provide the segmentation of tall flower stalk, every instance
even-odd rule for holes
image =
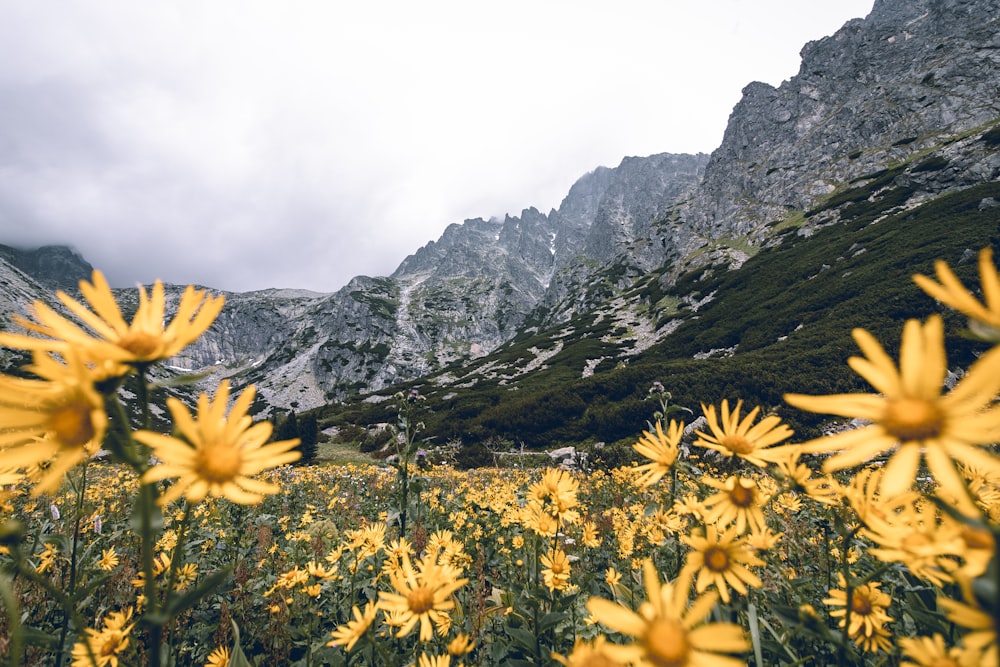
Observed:
[[[182,595],[174,590],[177,574],[184,565],[184,544],[189,506],[213,495],[243,504],[255,503],[281,488],[252,478],[257,472],[298,459],[297,440],[266,444],[272,432],[269,422],[254,424],[247,412],[254,395],[252,386],[235,401],[228,415],[229,387],[225,380],[219,387],[214,401],[202,393],[196,417],[175,397],[167,400],[174,422],[174,434],[169,436],[151,431],[149,368],[172,357],[204,333],[219,314],[225,300],[189,286],[183,293],[174,318],[166,324],[165,289],[158,280],[150,293],[139,287],[139,306],[131,322],[126,322],[105,277],[96,270],[91,280],[79,283],[86,305],[60,291],[56,296],[78,321],[72,321],[40,301],[32,305],[33,318],[14,318],[30,335],[0,332],[0,345],[32,352],[32,363],[25,368],[31,378],[0,376],[0,461],[6,469],[41,469],[31,493],[36,496],[58,490],[76,466],[81,466],[66,592],[56,587],[29,562],[21,533],[10,521],[0,527],[7,550],[13,558],[12,574],[22,576],[45,592],[63,612],[55,664],[62,664],[67,633],[75,631],[78,640],[72,651],[74,664],[113,665],[133,647],[128,637],[135,627],[144,634],[145,662],[156,667],[172,660],[163,634],[178,617],[218,587],[230,574],[224,567]],[[136,601],[141,614],[132,622],[133,608],[108,615],[101,629],[88,628],[79,610],[77,544],[84,507],[87,462],[102,448],[113,462],[131,470],[140,480],[133,529],[140,545],[141,597]],[[157,581],[157,546],[162,530],[162,509],[183,496],[186,502],[181,531],[171,557],[165,585]],[[137,387],[139,424],[134,426],[118,392],[131,377]],[[21,623],[8,621],[15,661],[20,659],[21,647],[33,640]],[[16,604],[6,585],[0,595],[9,619],[17,619]],[[174,480],[169,490],[161,491],[159,481]]]

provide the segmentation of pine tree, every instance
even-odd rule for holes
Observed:
[[[313,462],[317,455],[318,431],[318,425],[316,417],[311,414],[306,414],[299,424],[299,432],[298,436],[301,441],[298,449],[302,454],[299,463],[306,464]]]
[[[273,439],[276,441],[280,441],[292,439],[300,437],[300,431],[295,411],[290,411],[286,417],[278,422]]]

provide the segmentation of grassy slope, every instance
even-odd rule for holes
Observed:
[[[994,182],[938,197],[911,210],[885,216],[906,194],[890,189],[871,202],[862,197],[867,186],[842,193],[830,205],[841,206],[842,221],[804,239],[789,228],[781,245],[760,251],[739,269],[700,280],[696,274],[683,276],[666,295],[716,295],[661,344],[617,369],[604,363],[593,377],[580,378],[583,361],[614,350],[599,339],[611,326],[607,320],[596,325],[585,317],[571,323],[577,330],[560,353],[548,360],[548,368],[532,372],[506,385],[483,381],[470,389],[438,388],[427,382],[411,383],[428,395],[427,434],[441,442],[457,436],[467,443],[495,436],[524,442],[530,447],[552,447],[567,443],[630,440],[642,430],[654,407],[645,397],[651,383],[659,379],[673,394],[674,402],[698,412],[698,403],[742,398],[749,404],[776,407],[803,437],[815,432],[819,418],[779,406],[784,392],[824,393],[865,388],[844,363],[857,350],[849,334],[853,327],[867,328],[892,352],[897,346],[904,319],[925,316],[940,309],[911,282],[913,272],[932,274],[934,260],[943,257],[970,286],[978,283],[974,262],[959,263],[965,251],[998,244],[998,208],[978,209],[983,198],[1000,198],[1000,183]],[[390,420],[384,405],[357,404],[326,411],[325,420],[370,423]],[[547,331],[510,345],[476,365],[492,360],[528,358],[528,347],[550,347],[556,331]],[[968,364],[978,347],[958,337],[948,341],[952,365]],[[729,358],[691,359],[695,353],[735,346],[738,352]],[[952,333],[962,325],[959,317],[948,313]]]

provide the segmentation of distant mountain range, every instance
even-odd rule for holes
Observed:
[[[279,290],[227,294],[227,307],[207,335],[170,363],[176,369],[211,372],[205,387],[229,376],[237,387],[257,384],[264,414],[275,408],[302,410],[348,401],[355,419],[376,419],[362,410],[404,382],[435,397],[441,437],[483,438],[519,428],[502,406],[538,404],[562,392],[583,394],[602,379],[632,384],[565,412],[538,444],[550,444],[597,432],[606,440],[642,426],[641,387],[665,362],[732,365],[749,352],[781,356],[781,346],[846,301],[861,298],[858,307],[895,292],[889,281],[903,281],[943,252],[953,262],[995,238],[1000,217],[1000,73],[1000,0],[879,0],[868,17],[850,21],[833,35],[804,46],[799,73],[778,87],[750,82],[730,117],[722,143],[710,156],[665,154],[625,158],[616,168],[598,168],[577,180],[557,209],[544,213],[530,207],[502,220],[477,218],[450,225],[440,237],[408,256],[390,277],[358,277],[334,294]],[[90,264],[64,247],[22,251],[0,246],[0,304],[7,313],[90,274]],[[621,405],[619,430],[586,419],[594,401]],[[887,326],[902,317],[873,312],[850,318],[855,325]],[[722,397],[734,391],[732,378],[699,388]],[[801,287],[816,277],[814,294],[825,294],[836,302],[818,303]],[[845,329],[836,350],[849,353]],[[774,262],[788,262],[786,279]],[[941,213],[947,201],[958,209]],[[911,292],[902,302],[918,304]],[[745,327],[734,332],[727,319]],[[864,274],[872,283],[854,284]]]

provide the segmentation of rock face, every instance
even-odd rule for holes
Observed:
[[[21,250],[0,244],[0,258],[32,277],[37,282],[45,287],[75,291],[80,279],[90,279],[93,267],[76,252],[70,248],[63,246],[45,246],[37,249]]]
[[[833,35],[804,46],[799,73],[778,87],[750,82],[732,113],[721,146],[709,156],[664,154],[625,158],[617,168],[599,167],[576,181],[557,210],[544,213],[532,207],[502,220],[475,218],[448,227],[442,235],[406,258],[389,278],[358,277],[334,294],[279,290],[227,295],[227,306],[210,332],[171,363],[178,369],[212,371],[205,388],[229,376],[237,387],[253,382],[270,406],[303,409],[429,373],[449,363],[486,355],[525,331],[561,323],[584,311],[613,319],[633,350],[643,350],[672,331],[660,303],[637,304],[626,295],[652,270],[662,271],[666,281],[697,267],[733,268],[792,226],[805,235],[817,226],[837,223],[836,210],[822,202],[858,184],[871,184],[871,198],[891,184],[902,208],[940,192],[1000,179],[1000,0],[878,0],[868,18],[852,20]],[[0,273],[13,292],[28,298],[35,288],[27,273],[52,287],[89,275],[90,267],[71,251],[49,249],[9,256],[0,247]]]
[[[741,235],[757,243],[767,238],[767,223],[786,218],[791,213],[805,211],[847,182],[939,146],[943,141],[998,119],[1000,110],[1000,3],[995,0],[878,0],[868,18],[852,20],[832,36],[807,44],[802,50],[800,73],[777,88],[758,82],[749,84],[731,115],[721,146],[711,156],[701,187],[679,216],[692,237],[686,240],[685,251],[706,239]],[[970,175],[975,181],[989,174]]]

